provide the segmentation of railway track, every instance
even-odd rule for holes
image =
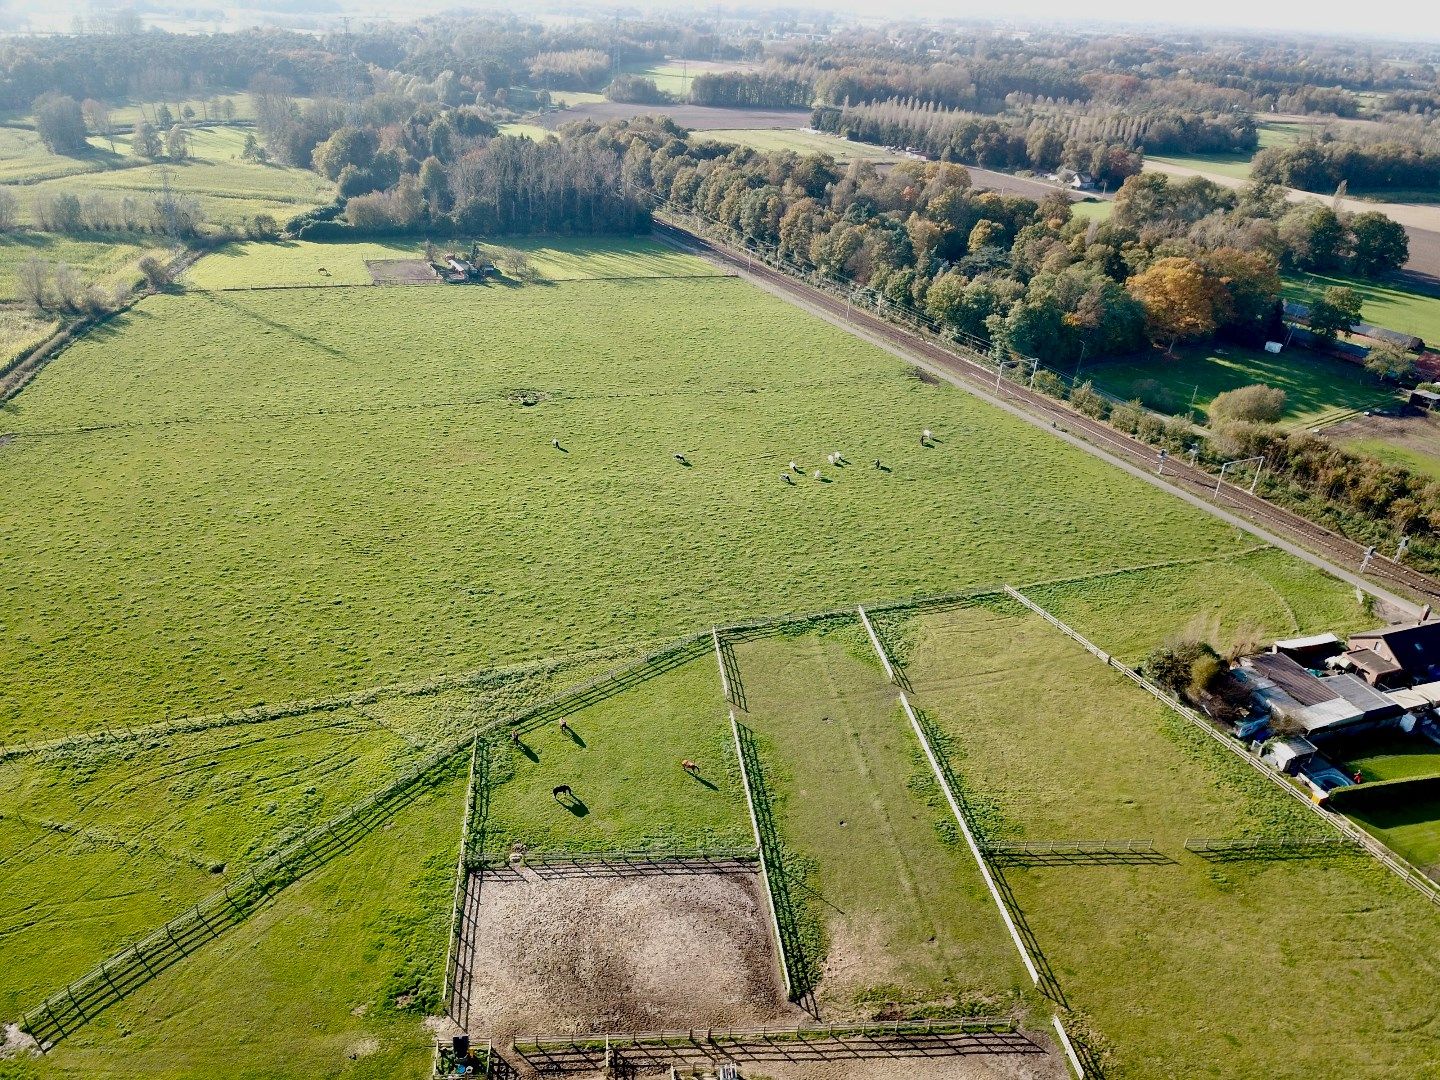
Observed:
[[[1235,485],[1217,482],[1215,476],[1186,462],[1168,456],[1161,467],[1156,448],[1070,408],[1058,400],[1010,380],[998,380],[994,367],[923,335],[883,319],[755,259],[657,216],[655,228],[675,239],[829,313],[919,355],[988,396],[998,396],[1066,432],[1082,438],[1123,461],[1160,474],[1174,486],[1270,530],[1357,574],[1365,561],[1365,547]],[[1375,581],[1422,598],[1426,603],[1440,602],[1440,581],[1376,552],[1363,573]]]

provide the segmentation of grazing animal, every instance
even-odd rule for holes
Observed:
[[[788,472],[783,472],[779,475],[782,481],[793,486],[793,480],[792,475]]]
[[[792,472],[799,473],[803,471],[793,459],[789,464],[789,468]]]
[[[881,459],[877,458],[874,461],[874,468],[878,470],[882,468],[882,464]]]
[[[552,439],[552,447],[559,449],[560,445],[558,438],[554,438],[556,439]]]
[[[567,720],[564,718],[559,719],[559,727],[562,732],[569,732],[570,730]]]
[[[686,462],[686,458],[684,454],[678,452],[673,455],[676,461],[680,463],[685,464]]]
[[[822,471],[818,469],[815,470],[813,475],[814,479],[818,481],[822,479]]]
[[[552,797],[558,801],[562,796],[573,798],[573,793],[570,785],[560,785],[552,788]]]
[[[689,759],[683,759],[680,766],[688,773],[694,774],[698,773],[698,764]]]

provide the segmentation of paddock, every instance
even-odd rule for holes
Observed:
[[[565,864],[564,868],[489,868],[471,874],[460,950],[462,966],[468,969],[468,1016],[460,1017],[473,1037],[488,1038],[498,1047],[528,1036],[745,1027],[798,1022],[804,1015],[787,1001],[760,874],[751,864],[675,860],[628,865],[605,862]]]

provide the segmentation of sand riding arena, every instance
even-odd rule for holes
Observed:
[[[1038,1039],[1003,1024],[863,1025],[832,1029],[788,999],[759,861],[743,858],[659,858],[602,856],[490,865],[469,873],[457,947],[451,1018],[474,1042],[492,1047],[491,1075],[505,1078],[549,1075],[658,1077],[719,1075],[721,1065],[736,1069],[735,1075],[804,1080],[909,1078],[918,1067],[939,1080],[1032,1080],[1064,1076],[1063,1067]]]

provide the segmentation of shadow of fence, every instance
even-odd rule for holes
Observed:
[[[459,745],[452,745],[413,768],[353,809],[296,839],[259,862],[245,874],[136,943],[120,951],[21,1016],[20,1026],[47,1049],[225,930],[240,923],[299,878],[344,853],[435,784],[458,771],[464,762],[463,751],[470,741],[468,737]]]
[[[538,855],[527,853],[512,861],[508,853],[482,853],[477,857],[471,869],[485,877],[497,880],[516,881],[524,880],[526,871],[541,879],[586,878],[675,877],[723,874],[756,874],[759,869],[759,854],[754,848],[726,851],[674,853],[642,852],[591,853]]]
[[[815,963],[808,956],[801,927],[804,908],[795,898],[792,887],[791,874],[773,817],[772,797],[753,731],[737,721],[736,726],[740,750],[752,790],[754,811],[764,859],[769,869],[769,880],[783,960],[786,966],[792,997],[808,1014],[818,1017],[818,1006],[813,995],[817,974]]]
[[[1174,860],[1155,850],[1151,840],[1115,840],[1111,841],[1034,841],[1009,844],[1001,843],[982,845],[982,851],[992,864],[1026,867],[1045,867],[1123,865],[1174,865]]]
[[[1185,849],[1204,859],[1217,862],[1238,861],[1267,861],[1324,858],[1367,854],[1362,846],[1346,835],[1326,837],[1297,837],[1242,839],[1224,839],[1192,838],[1185,841]]]
[[[1027,920],[1004,874],[1002,865],[987,854],[982,845],[981,856],[986,862],[1001,900],[1013,923],[1027,953],[1034,964],[1039,978],[1037,984],[1043,995],[1053,1002],[1068,1008],[1064,993]],[[968,823],[973,820],[966,802],[966,789],[954,771],[947,753],[942,752],[948,741],[925,710],[912,705],[912,711],[928,742],[935,750],[935,759],[946,785],[954,797]]]
[[[748,701],[739,665],[732,646],[728,638],[717,634],[716,638],[725,684],[730,694],[730,703],[743,710],[748,710]]]

